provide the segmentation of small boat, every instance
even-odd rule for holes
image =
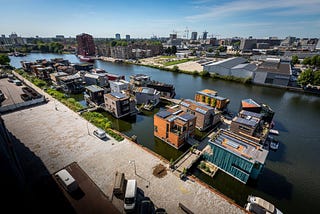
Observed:
[[[279,131],[274,129],[270,129],[269,132],[270,134],[279,135]]]
[[[79,55],[80,62],[81,61],[93,63],[94,62],[94,58],[86,56]]]
[[[264,213],[267,214],[284,214],[272,204],[269,202],[259,197],[255,196],[249,195],[247,201],[249,202],[245,205],[245,209],[250,212],[253,213],[260,214]]]
[[[277,150],[279,147],[279,141],[275,139],[273,139],[272,141],[271,139],[270,145],[270,149],[275,150]]]

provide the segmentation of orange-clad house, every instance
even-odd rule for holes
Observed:
[[[179,148],[184,145],[188,138],[194,136],[196,122],[196,118],[193,114],[186,113],[181,110],[176,108],[172,109],[171,108],[161,111],[154,115],[154,135],[160,139],[164,141],[175,148]]]
[[[195,95],[195,101],[204,103],[219,110],[222,110],[226,108],[230,101],[229,99],[222,97],[218,96],[216,91],[208,89],[205,89],[201,91],[197,91]]]

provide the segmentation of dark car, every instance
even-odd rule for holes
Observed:
[[[155,214],[167,214],[166,210],[163,208],[158,208],[155,210]]]
[[[155,208],[153,203],[150,199],[149,197],[146,197],[142,199],[139,207],[139,214],[155,214]]]

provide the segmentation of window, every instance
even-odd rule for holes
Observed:
[[[157,126],[154,126],[154,131],[157,132],[158,132],[158,130]]]

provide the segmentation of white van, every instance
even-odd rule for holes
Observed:
[[[63,169],[61,170],[55,174],[55,175],[58,180],[63,186],[67,191],[72,192],[78,189],[78,184],[75,179],[74,179],[66,169]]]
[[[102,139],[106,138],[106,132],[103,130],[99,128],[99,129],[94,130],[93,134],[99,138]]]
[[[124,202],[124,207],[125,211],[131,211],[135,209],[136,202],[137,186],[137,181],[135,180],[128,180],[127,183],[125,195]]]

